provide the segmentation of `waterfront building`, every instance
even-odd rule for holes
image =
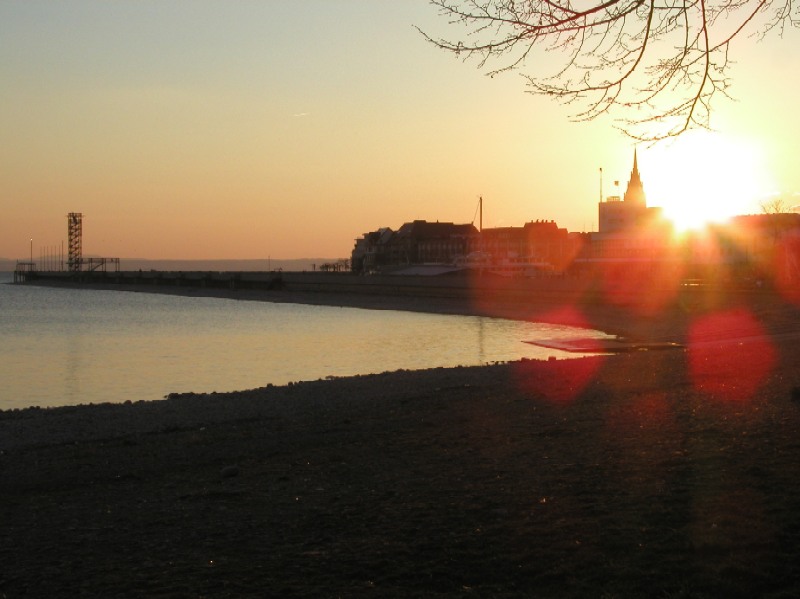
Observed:
[[[600,234],[608,234],[640,228],[644,224],[652,217],[653,211],[647,207],[644,186],[639,172],[637,154],[635,150],[633,166],[628,184],[623,198],[617,195],[609,196],[598,204],[598,222]]]
[[[351,259],[352,271],[359,273],[367,273],[392,267],[428,264],[453,264],[461,257],[467,255],[471,242],[478,231],[473,224],[456,224],[449,222],[428,222],[423,219],[403,224],[396,232],[389,228],[384,228],[365,234],[361,238],[356,240]]]
[[[663,218],[661,207],[648,207],[644,187],[638,167],[637,154],[634,150],[633,166],[624,196],[610,196],[598,203],[599,231],[591,234],[591,258],[595,260],[650,260],[662,258],[671,234],[671,224]]]
[[[476,229],[475,225],[417,220],[403,224],[397,231],[387,227],[365,234],[355,241],[351,262],[353,273],[385,271],[422,273],[424,264],[426,274],[441,274],[461,269],[478,269],[508,276],[538,276],[568,274],[601,279],[604,287],[644,290],[675,286],[688,281],[734,282],[772,280],[800,284],[800,213],[750,215],[737,217],[725,224],[710,226],[703,230],[677,237],[670,222],[664,218],[660,207],[649,207],[638,163],[638,155],[634,150],[632,169],[624,194],[610,196],[598,202],[598,231],[589,233],[570,232],[550,220],[529,221],[521,227],[503,227]],[[432,264],[444,268],[428,268]]]
[[[714,227],[716,245],[727,248],[738,257],[736,263],[746,267],[738,273],[741,277],[756,281],[771,279],[781,286],[796,285],[800,280],[800,214],[793,212],[753,215],[744,215],[733,217],[727,225]]]
[[[563,272],[569,265],[579,250],[581,242],[580,238],[569,233],[566,228],[560,228],[554,220],[538,220],[525,223],[522,227],[500,227],[483,229],[474,239],[470,254],[483,257],[484,266],[488,266],[503,274],[531,276],[536,276]]]
[[[355,245],[351,255],[351,268],[353,272],[358,273],[374,272],[380,265],[383,258],[384,251],[394,233],[392,229],[385,227],[372,232],[365,233],[362,237],[355,240]]]
[[[450,265],[460,268],[487,268],[499,274],[527,276],[535,276],[565,272],[585,241],[585,235],[571,234],[552,220],[531,221],[520,227],[486,228],[480,231],[472,224],[460,224],[417,220],[403,225],[396,231],[386,227],[367,233],[355,241],[351,259],[353,273],[366,273],[414,265]]]

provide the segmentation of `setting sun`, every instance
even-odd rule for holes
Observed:
[[[665,217],[671,220],[679,231],[700,228],[710,222],[719,222],[739,214],[749,214],[761,212],[759,202],[769,194],[773,186],[759,148],[752,144],[707,131],[694,131],[685,134],[673,143],[653,148],[647,152],[646,173],[643,172],[649,204],[663,207]]]

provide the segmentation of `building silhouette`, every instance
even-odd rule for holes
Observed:
[[[658,260],[663,257],[664,248],[673,233],[671,223],[663,218],[661,207],[648,207],[643,183],[639,172],[637,154],[634,150],[633,164],[629,180],[623,197],[616,195],[609,196],[598,203],[598,231],[590,234],[591,242],[581,257],[586,261],[649,261]]]
[[[639,227],[660,216],[660,209],[647,207],[645,191],[638,168],[637,154],[634,150],[634,159],[631,174],[623,198],[616,195],[609,196],[598,204],[598,217],[599,233],[608,234],[620,231],[627,231]]]
[[[574,276],[599,278],[608,286],[638,286],[649,280],[654,285],[673,284],[677,281],[727,281],[750,282],[771,280],[784,286],[800,283],[800,213],[744,215],[678,239],[671,222],[665,219],[661,207],[649,207],[638,163],[638,155],[634,149],[632,169],[623,195],[611,195],[598,201],[598,231],[589,233],[570,232],[551,220],[532,220],[519,227],[477,228],[473,225],[417,220],[403,224],[396,232],[386,226],[356,238],[350,266],[355,273],[388,272],[416,274],[440,274],[471,270],[509,276]]]

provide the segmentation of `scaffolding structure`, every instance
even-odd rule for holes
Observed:
[[[80,271],[82,264],[82,213],[73,213],[67,214],[68,224],[68,271]]]

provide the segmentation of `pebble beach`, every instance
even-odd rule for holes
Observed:
[[[625,352],[572,360],[530,360],[477,367],[407,371],[297,383],[229,393],[171,395],[160,401],[0,412],[0,561],[0,597],[792,597],[800,594],[800,428],[800,312],[795,304],[769,293],[739,295],[688,306],[676,303],[656,313],[610,303],[480,303],[452,300],[277,293],[250,297],[242,299],[480,314],[578,324],[640,340],[678,343],[675,349]]]

